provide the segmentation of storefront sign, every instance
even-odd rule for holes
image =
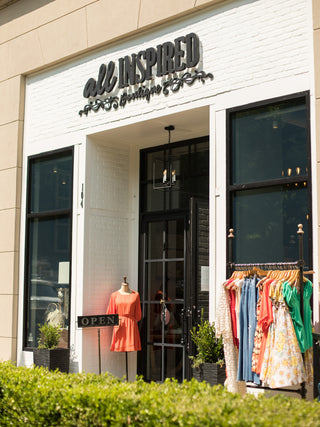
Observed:
[[[110,315],[98,315],[82,316],[78,316],[78,326],[79,328],[90,327],[99,327],[110,326],[114,326],[119,324],[119,318],[118,314],[112,314]]]
[[[129,102],[144,99],[149,101],[152,96],[161,94],[168,95],[170,90],[175,93],[185,84],[190,86],[197,80],[204,82],[208,78],[213,79],[213,74],[195,69],[200,60],[200,44],[198,36],[194,33],[190,33],[185,36],[178,37],[172,42],[166,42],[157,46],[146,49],[118,59],[117,66],[114,60],[100,66],[97,80],[91,77],[85,85],[83,91],[84,98],[97,98],[94,100],[90,100],[79,113],[80,116],[87,115],[90,110],[96,112],[100,109],[107,111],[123,107]],[[158,85],[154,83],[155,77],[164,77]],[[193,67],[193,71],[183,72]],[[120,95],[113,93],[122,90]]]

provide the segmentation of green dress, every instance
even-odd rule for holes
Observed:
[[[284,282],[282,288],[283,296],[289,308],[289,311],[292,318],[300,349],[303,354],[308,348],[312,347],[312,337],[311,314],[310,300],[312,292],[312,283],[308,280],[304,285],[304,324],[303,324],[301,315],[300,310],[300,294],[298,294],[296,287],[292,287],[288,282]]]
[[[306,335],[307,345],[307,349],[313,347],[312,323],[312,312],[310,302],[313,290],[313,286],[311,281],[307,280],[304,284],[304,323]],[[299,302],[300,300],[300,294],[299,296]]]

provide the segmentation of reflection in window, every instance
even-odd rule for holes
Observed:
[[[141,150],[141,197],[142,201],[141,205],[142,211],[149,212],[188,208],[191,197],[207,198],[209,191],[209,139],[206,137],[186,142],[170,144],[170,155],[174,160],[174,166],[176,183],[173,189],[169,191],[155,190],[153,181],[154,165],[160,165],[156,168],[159,174],[156,178],[157,182],[161,185],[163,176],[163,165],[168,155],[168,145],[145,150]]]
[[[37,347],[39,336],[39,326],[46,322],[61,326],[63,330],[59,346],[68,347],[70,275],[71,247],[71,216],[72,194],[72,152],[69,150],[62,153],[29,159],[29,201],[27,216],[26,275],[26,293],[25,332],[24,343],[25,347]]]
[[[300,177],[307,174],[307,125],[305,97],[297,99],[238,112],[232,115],[232,140],[233,172],[231,183],[237,184],[278,179],[289,177]]]
[[[230,134],[230,163],[228,185],[230,207],[229,216],[229,225],[235,229],[236,236],[234,244],[234,259],[236,263],[294,261],[298,259],[297,226],[300,222],[304,227],[304,257],[307,265],[311,264],[309,244],[311,213],[310,179],[308,159],[309,139],[309,129],[307,104],[308,99],[306,94],[299,97],[244,109],[234,109],[229,112]]]

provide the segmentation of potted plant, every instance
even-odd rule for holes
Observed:
[[[47,323],[42,324],[44,325],[39,325],[40,336],[38,340],[38,348],[34,350],[34,364],[37,366],[42,366],[46,367],[50,370],[54,370],[58,369],[62,372],[69,372],[69,348],[58,348],[59,341],[62,333],[62,329],[59,325],[55,325]]]
[[[226,377],[224,362],[224,355],[222,337],[217,338],[216,335],[214,323],[211,323],[207,320],[203,320],[203,311],[202,309],[200,323],[192,328],[191,332],[191,338],[196,347],[196,352],[195,356],[191,356],[193,372],[193,377],[200,381],[207,381],[210,385],[224,384]]]

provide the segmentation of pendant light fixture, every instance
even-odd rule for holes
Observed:
[[[161,158],[155,158],[153,162],[153,190],[163,190],[174,189],[177,185],[177,167],[178,159],[172,155],[172,152],[170,144],[171,140],[171,133],[175,128],[172,124],[163,128],[168,132],[168,144],[165,145],[163,151]]]

